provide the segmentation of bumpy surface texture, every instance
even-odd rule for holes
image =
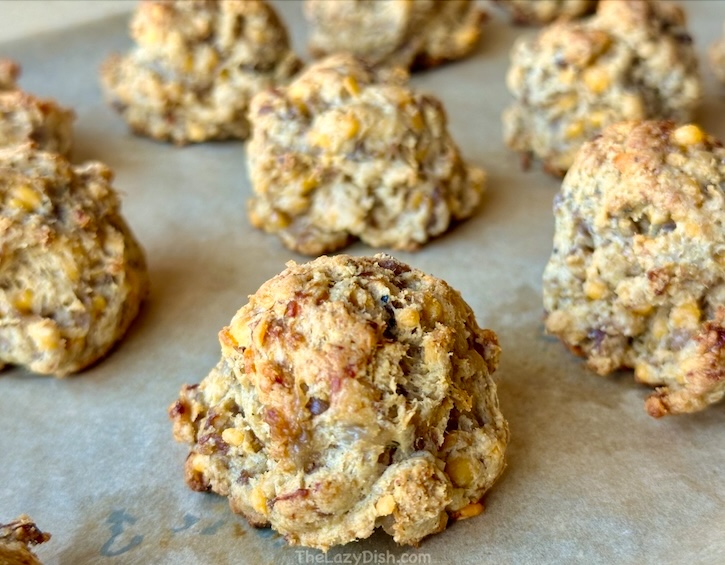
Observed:
[[[474,516],[482,510],[479,500],[503,470],[508,427],[499,410],[495,384],[491,377],[498,363],[499,349],[494,332],[478,328],[470,307],[446,283],[407,266],[384,254],[365,258],[323,257],[304,265],[289,264],[287,270],[264,284],[221,333],[222,359],[200,385],[183,387],[180,398],[170,409],[176,439],[192,445],[186,464],[186,481],[193,490],[210,490],[229,497],[231,507],[257,526],[271,525],[291,543],[324,549],[368,536],[380,525],[400,544],[416,544],[425,536],[443,530],[449,517],[456,519]]]
[[[70,153],[72,145],[72,123],[75,117],[72,111],[61,107],[52,100],[39,98],[28,93],[21,91],[15,82],[20,73],[20,67],[10,60],[0,59],[0,148],[34,141],[40,149],[66,155]]]
[[[50,539],[51,535],[40,531],[29,516],[23,515],[8,524],[0,524],[0,564],[5,565],[42,565],[35,554],[30,550],[30,546],[44,543]]]
[[[594,11],[598,0],[493,0],[511,14],[514,23],[522,25],[537,25],[549,23],[560,17],[569,18],[581,17]]]
[[[134,132],[160,140],[169,140],[179,144],[231,138],[245,139],[249,134],[249,125],[246,116],[250,99],[257,92],[284,82],[299,69],[301,63],[290,50],[287,33],[273,9],[261,0],[144,0],[139,6],[131,23],[131,35],[138,45],[126,56],[112,55],[101,68],[101,78],[108,100],[122,115]]]
[[[363,57],[372,65],[401,66],[407,68],[427,68],[448,61],[462,58],[471,52],[479,40],[481,26],[487,15],[471,0],[334,0],[305,0],[305,15],[311,27],[310,50],[314,56],[319,57],[341,52],[347,52]]]
[[[725,36],[715,42],[709,49],[709,59],[712,69],[717,77],[721,82],[725,83]]]
[[[556,228],[553,253],[544,273],[544,301],[547,331],[560,337],[573,351],[586,357],[589,368],[603,375],[621,368],[633,368],[637,381],[659,388],[646,402],[647,411],[654,416],[698,411],[721,399],[725,393],[725,202],[725,149],[696,126],[656,122],[623,122],[607,128],[602,135],[584,146],[564,180],[555,204]]]
[[[600,0],[596,15],[584,20],[555,22],[532,38],[521,38],[514,46],[507,82],[516,102],[503,114],[504,140],[514,150],[538,157],[551,174],[561,175],[569,168],[579,147],[609,124],[628,119],[670,119],[683,122],[689,120],[701,97],[701,84],[691,37],[685,32],[683,12],[673,4],[662,4],[648,0]]]
[[[0,58],[0,91],[7,90],[12,90],[17,88],[16,81],[20,74],[20,66],[12,60]]]
[[[407,75],[400,69],[389,70],[374,69],[350,55],[335,55],[312,66],[287,88],[262,93],[253,100],[250,117],[255,129],[248,147],[249,170],[255,195],[249,203],[249,218],[254,226],[279,235],[286,247],[302,253],[316,255],[341,248],[357,237],[371,246],[413,250],[445,231],[452,221],[470,217],[479,201],[484,183],[484,171],[465,164],[447,130],[446,115],[438,99],[411,91],[406,85]]]
[[[61,376],[80,370],[104,355],[124,333],[135,316],[147,289],[147,276],[143,254],[120,214],[118,197],[110,185],[112,174],[108,168],[94,161],[74,168],[59,155],[38,151],[28,145],[0,150],[0,356],[0,364],[22,364],[34,372]]]

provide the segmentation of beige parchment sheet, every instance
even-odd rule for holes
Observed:
[[[476,216],[416,253],[395,253],[400,259],[450,282],[474,308],[480,324],[498,332],[504,352],[498,375],[500,402],[512,428],[507,470],[485,500],[486,512],[425,541],[418,549],[397,547],[384,533],[324,554],[290,547],[271,530],[254,530],[230,511],[224,498],[192,492],[183,483],[182,465],[188,449],[174,442],[166,412],[182,384],[199,382],[220,357],[217,333],[260,284],[283,269],[286,260],[307,261],[283,248],[276,238],[251,229],[244,208],[250,193],[243,143],[216,143],[179,148],[131,136],[120,119],[102,103],[96,69],[106,54],[129,47],[125,15],[51,34],[0,44],[0,55],[18,59],[25,69],[20,84],[31,92],[54,97],[77,111],[75,161],[102,160],[116,171],[115,187],[122,192],[124,214],[147,252],[152,284],[150,299],[128,336],[106,360],[80,375],[64,380],[33,376],[17,368],[0,373],[0,522],[28,512],[54,538],[36,551],[47,564],[126,563],[210,564],[383,563],[481,564],[562,563],[725,563],[725,405],[700,414],[654,420],[645,414],[642,403],[648,391],[626,373],[607,378],[593,376],[555,340],[542,334],[541,274],[550,252],[553,232],[551,205],[559,183],[537,168],[523,173],[518,157],[503,147],[499,115],[510,100],[504,82],[510,47],[516,35],[532,31],[513,27],[493,8],[483,41],[472,58],[415,76],[412,84],[441,98],[448,110],[451,131],[466,157],[489,171],[488,193]],[[683,1],[700,55],[722,31],[725,2],[710,0]],[[702,57],[707,96],[699,118],[707,130],[725,139],[725,91],[716,84]],[[291,30],[297,51],[305,55],[305,27],[299,2],[277,1],[277,6]],[[359,255],[375,252],[359,243],[347,251]]]

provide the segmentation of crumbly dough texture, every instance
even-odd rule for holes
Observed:
[[[494,2],[509,12],[514,23],[520,25],[538,25],[550,23],[559,18],[566,18],[571,19],[586,15],[594,11],[598,0],[494,0]]]
[[[30,517],[22,514],[18,519],[6,524],[0,524],[0,564],[5,565],[42,565],[37,556],[31,551],[30,546],[41,544],[47,541],[51,538],[50,534],[40,531]]]
[[[102,357],[123,335],[138,312],[140,303],[147,293],[147,275],[143,253],[120,214],[118,197],[111,186],[112,172],[98,161],[74,167],[57,154],[39,151],[30,145],[0,150],[0,364],[24,365],[32,372],[62,376],[80,370]]]
[[[340,52],[347,52],[363,57],[372,65],[400,66],[407,68],[428,68],[445,62],[462,58],[472,52],[478,42],[486,15],[473,0],[334,0],[306,0],[304,7],[305,15],[310,25],[309,48],[314,57],[321,57]]]
[[[449,518],[471,517],[482,510],[479,500],[502,472],[509,428],[500,412],[492,374],[497,367],[500,350],[494,332],[480,329],[468,304],[445,282],[413,269],[387,255],[359,258],[342,255],[301,265],[290,262],[286,270],[263,285],[220,334],[222,359],[200,385],[183,386],[179,400],[170,407],[175,439],[192,445],[185,467],[186,481],[193,490],[212,491],[229,497],[231,508],[257,527],[270,525],[285,536],[288,542],[323,549],[369,536],[380,525],[400,544],[418,544],[423,537],[444,529]]]
[[[0,59],[0,148],[34,141],[40,149],[66,155],[70,154],[72,147],[72,125],[75,115],[73,111],[61,107],[53,100],[40,98],[20,90],[16,83],[21,68],[11,60]]]
[[[601,136],[584,145],[565,178],[555,202],[556,227],[553,252],[544,274],[543,289],[547,331],[560,337],[573,351],[586,357],[588,367],[603,376],[621,368],[633,368],[636,381],[658,388],[646,401],[647,411],[654,416],[699,411],[720,400],[725,392],[725,202],[721,188],[725,185],[725,151],[721,143],[691,124],[678,127],[667,121],[622,122],[605,129]]]
[[[700,101],[702,88],[691,38],[686,32],[683,12],[675,4],[662,4],[649,0],[600,0],[596,15],[583,20],[554,22],[535,36],[520,38],[513,48],[506,82],[516,101],[503,114],[504,141],[513,150],[538,157],[550,173],[562,176],[571,164],[578,149],[607,125],[626,119],[668,119],[687,122]]]
[[[13,60],[0,58],[0,91],[9,90],[13,90],[17,88],[16,81],[20,74],[20,66],[15,62]]]
[[[447,230],[452,221],[468,218],[479,202],[484,185],[484,171],[465,164],[447,130],[446,115],[440,102],[431,96],[413,92],[407,86],[407,74],[400,68],[390,70],[374,68],[347,53],[332,56],[311,66],[287,88],[261,93],[253,99],[250,115],[254,130],[247,152],[254,196],[249,203],[249,217],[253,226],[278,235],[286,247],[304,254],[317,255],[341,248],[357,238],[371,246],[413,250]]]
[[[302,65],[290,48],[287,32],[274,10],[262,0],[146,0],[140,3],[131,23],[131,34],[137,45],[127,56],[113,55],[101,67],[101,81],[110,104],[119,111],[134,132],[160,140],[167,140],[179,144],[234,138],[245,139],[249,134],[249,124],[246,116],[250,99],[257,92],[286,82]]]
[[[725,28],[724,30],[724,35],[713,44],[710,47],[708,54],[711,68],[719,80],[723,83],[725,83]]]

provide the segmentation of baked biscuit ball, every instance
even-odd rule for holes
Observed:
[[[725,83],[725,36],[717,40],[709,49],[709,59],[712,70],[721,82]]]
[[[544,274],[543,289],[547,331],[561,338],[572,350],[586,357],[588,367],[602,376],[622,368],[633,368],[636,381],[658,388],[646,401],[647,411],[654,416],[699,411],[720,400],[725,392],[725,181],[725,151],[721,143],[692,124],[678,126],[666,121],[629,122],[609,126],[601,135],[583,146],[565,179],[555,202],[556,227],[553,252]]]
[[[286,247],[304,254],[317,255],[343,247],[356,238],[374,247],[413,250],[447,230],[451,222],[469,217],[479,202],[484,184],[483,170],[465,164],[447,130],[446,116],[441,103],[431,96],[416,93],[407,87],[407,74],[399,68],[388,70],[375,69],[349,54],[338,54],[325,59],[310,67],[287,88],[263,92],[253,99],[250,115],[254,130],[247,152],[254,197],[249,201],[249,217],[253,226],[278,235]]]
[[[179,400],[170,407],[176,439],[192,445],[185,467],[186,481],[193,490],[210,491],[229,497],[231,508],[257,527],[270,525],[291,543],[324,549],[369,536],[380,525],[400,544],[417,545],[424,536],[443,530],[448,520],[474,516],[483,509],[479,501],[502,471],[509,429],[499,409],[493,375],[500,352],[495,333],[478,328],[472,311],[459,294],[443,281],[415,270],[387,255],[360,258],[342,255],[301,265],[290,262],[284,272],[262,285],[220,333],[222,359],[200,385],[183,386]]]
[[[256,92],[286,82],[299,68],[301,63],[290,49],[287,32],[274,10],[263,0],[147,0],[140,3],[131,23],[131,34],[137,45],[125,56],[113,55],[102,66],[101,79],[108,101],[117,109],[135,133],[180,144],[232,138],[245,139],[249,133],[249,124],[246,116],[250,99]]]
[[[317,58],[340,52],[348,52],[364,58],[374,65],[426,68],[438,65],[444,62],[462,58],[472,52],[478,42],[486,13],[472,0],[334,0],[305,0],[304,11],[311,28],[309,46],[311,53]]]
[[[539,25],[549,23],[561,17],[571,19],[586,15],[594,11],[598,0],[493,0],[508,12],[509,12],[514,23],[521,25]]]
[[[50,539],[50,535],[39,530],[28,515],[23,515],[8,524],[0,524],[0,562],[4,565],[42,565],[37,556],[29,547],[44,543]]]
[[[632,119],[670,119],[683,122],[689,120],[701,97],[701,83],[697,68],[697,61],[690,36],[685,32],[683,12],[674,5],[641,0],[600,0],[596,15],[584,20],[555,22],[535,36],[519,39],[513,48],[507,84],[515,99],[503,116],[504,138],[507,145],[516,151],[539,158],[550,173],[562,176],[570,166],[578,149],[604,127],[618,121]]]
[[[7,90],[12,90],[17,88],[16,81],[20,74],[20,66],[12,60],[0,58],[0,91]]]
[[[75,167],[58,155],[39,151],[28,145],[0,150],[0,355],[0,364],[22,365],[35,373],[52,374],[60,377],[84,368],[104,355],[123,335],[138,312],[140,303],[147,293],[147,275],[143,253],[120,214],[118,197],[110,185],[113,173],[101,163],[91,162]]]
[[[41,149],[66,155],[70,153],[72,146],[72,124],[75,117],[73,112],[60,106],[53,100],[40,98],[20,90],[15,81],[20,73],[20,67],[12,61],[3,58],[0,62],[0,147],[33,142]]]

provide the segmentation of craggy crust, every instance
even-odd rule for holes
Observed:
[[[586,15],[594,11],[598,0],[493,0],[500,6],[509,12],[514,23],[518,25],[540,25],[549,23],[559,18],[572,19]]]
[[[287,88],[264,92],[254,98],[250,112],[254,131],[248,147],[249,168],[255,196],[249,201],[249,217],[253,226],[279,235],[285,246],[301,253],[316,255],[342,248],[356,237],[374,247],[413,250],[445,231],[452,221],[470,217],[480,200],[485,176],[482,170],[465,164],[447,130],[446,115],[440,102],[431,96],[416,93],[406,87],[407,75],[402,69],[376,70],[350,55],[341,54],[330,57],[311,66]]]
[[[486,13],[478,7],[473,0],[334,0],[306,0],[303,8],[310,27],[309,50],[315,58],[341,52],[347,52],[363,57],[373,65],[429,68],[448,61],[460,59],[470,54],[478,42],[482,23],[486,20]]]
[[[125,332],[137,313],[148,286],[144,255],[120,214],[118,197],[111,186],[112,172],[103,164],[92,161],[75,168],[58,155],[35,150],[31,145],[0,149],[0,345],[0,364],[24,365],[33,372],[61,376],[80,370],[102,357]]]
[[[180,144],[218,139],[245,138],[249,135],[249,124],[246,116],[250,99],[255,93],[287,81],[302,65],[290,49],[287,33],[275,11],[262,0],[144,0],[139,6],[131,23],[131,34],[138,45],[126,56],[112,55],[101,68],[101,80],[108,100],[121,114],[135,133]]]
[[[716,76],[721,82],[725,83],[725,36],[724,36],[711,45],[708,54],[711,67]]]
[[[587,358],[587,366],[603,376],[620,368],[634,368],[636,381],[659,388],[647,399],[646,408],[652,416],[699,411],[722,398],[725,391],[725,205],[722,189],[725,184],[725,148],[694,125],[675,126],[670,122],[623,122],[606,128],[601,136],[584,145],[564,180],[555,204],[556,228],[553,253],[545,271],[543,289],[547,331],[560,337],[571,349]]]
[[[187,484],[196,491],[210,490],[229,497],[231,508],[257,526],[271,526],[285,536],[289,543],[324,549],[369,536],[380,525],[400,544],[416,544],[426,536],[444,529],[448,518],[472,517],[483,509],[478,502],[503,470],[508,427],[499,410],[493,378],[500,350],[494,332],[480,329],[469,306],[447,283],[411,268],[386,255],[358,258],[343,255],[299,265],[290,262],[284,272],[264,284],[219,334],[223,358],[200,385],[182,387],[180,399],[170,407],[175,439],[192,445],[185,467]]]
[[[15,62],[9,59],[0,58],[0,91],[17,89],[16,81],[20,75],[20,66]]]
[[[75,117],[73,112],[60,106],[53,100],[40,98],[19,90],[15,82],[20,74],[20,67],[12,61],[0,58],[0,148],[30,142],[36,143],[40,149],[68,155],[72,147],[72,123]]]
[[[551,174],[563,175],[571,164],[578,149],[607,125],[626,119],[670,119],[683,122],[689,120],[701,97],[701,85],[692,40],[685,30],[683,13],[675,5],[635,0],[600,0],[596,16],[580,21],[557,21],[532,38],[522,38],[514,46],[507,82],[516,102],[503,113],[504,140],[511,149],[538,157]]]
[[[0,562],[4,565],[42,565],[36,555],[30,550],[29,546],[44,543],[50,539],[52,535],[40,531],[29,516],[23,515],[8,524],[0,524]]]

